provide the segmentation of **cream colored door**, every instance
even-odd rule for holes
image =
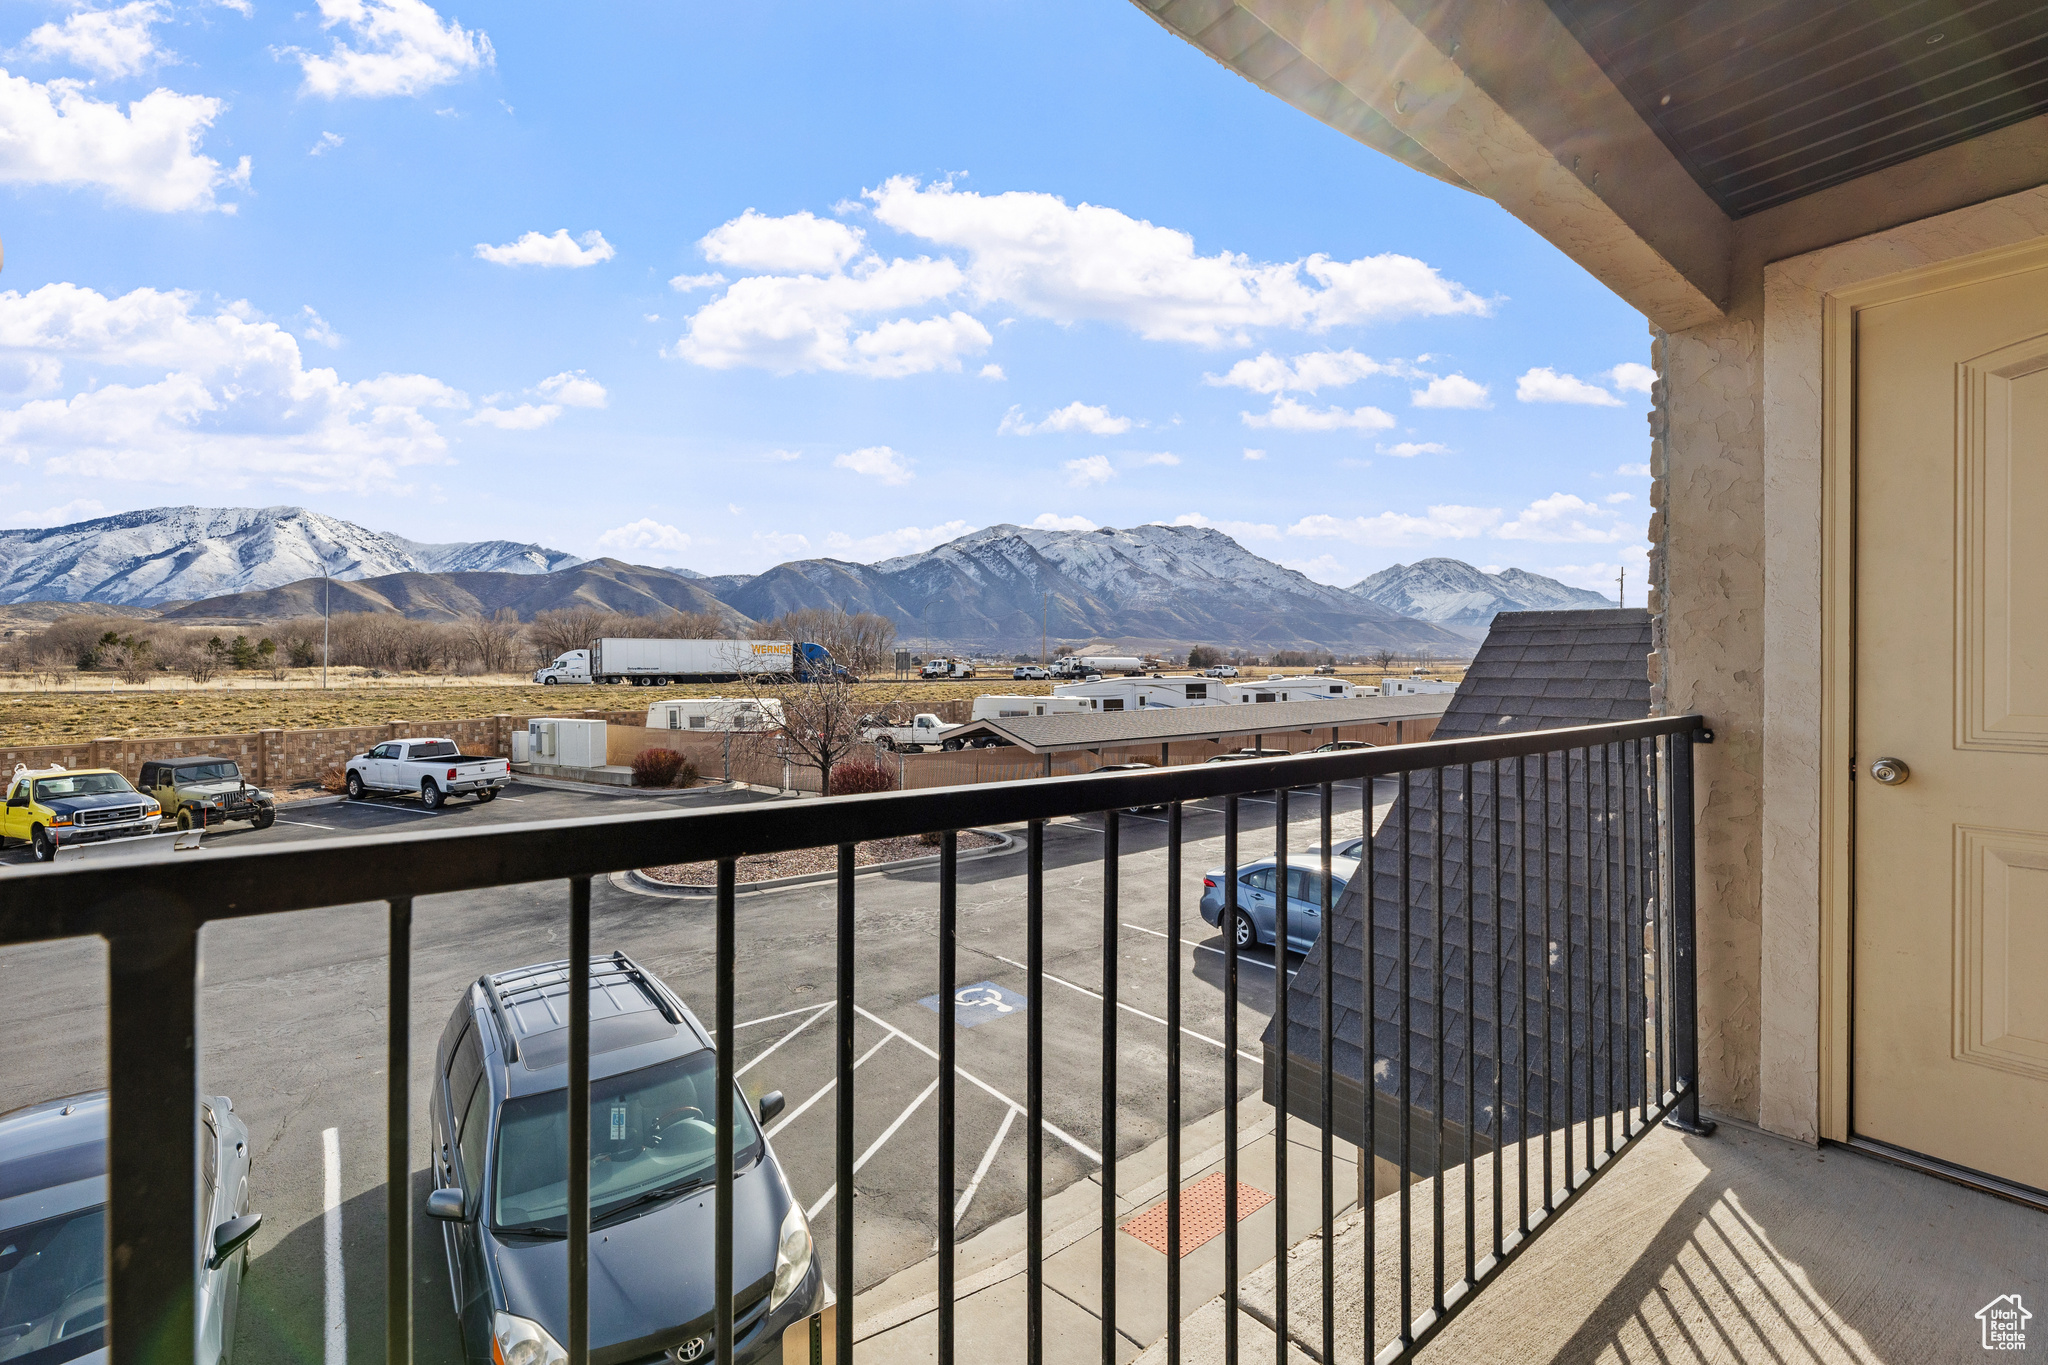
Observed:
[[[1980,279],[1856,313],[1856,629],[1853,1124],[1856,1134],[2037,1189],[2048,1189],[2048,266]],[[1882,757],[1903,760],[1908,775],[1894,786],[1875,780],[1871,764]]]

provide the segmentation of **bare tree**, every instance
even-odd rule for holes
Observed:
[[[488,620],[479,613],[467,614],[457,624],[456,629],[465,647],[467,660],[476,663],[484,673],[499,673],[512,671],[518,654],[521,625],[511,608],[503,608]]]
[[[615,614],[598,608],[568,607],[537,612],[528,627],[529,637],[543,657],[552,659],[565,652],[588,647],[592,641],[604,633],[603,628]]]
[[[751,638],[809,641],[825,646],[838,664],[860,674],[879,672],[889,664],[896,635],[895,621],[873,612],[849,613],[840,608],[813,608],[797,608],[750,628]]]
[[[1389,647],[1381,646],[1366,656],[1370,664],[1385,676],[1402,657],[1399,652]]]
[[[853,687],[837,677],[827,678],[814,675],[810,682],[770,681],[759,675],[742,680],[748,695],[759,701],[779,701],[784,723],[781,730],[762,732],[750,741],[756,743],[765,738],[780,742],[797,762],[819,771],[821,793],[831,795],[831,771],[859,748],[866,748],[860,736],[863,713]]]

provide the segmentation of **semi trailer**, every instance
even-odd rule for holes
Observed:
[[[787,678],[804,683],[839,678],[857,682],[848,671],[835,663],[828,649],[814,642],[716,639],[666,639],[631,637],[608,637],[595,640],[587,649],[569,650],[534,673],[533,680],[543,685],[581,683],[660,685],[671,683],[728,682],[751,678]]]

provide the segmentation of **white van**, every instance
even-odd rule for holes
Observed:
[[[646,728],[718,732],[770,730],[780,728],[784,722],[782,703],[774,698],[757,699],[714,697],[658,701],[649,707]]]

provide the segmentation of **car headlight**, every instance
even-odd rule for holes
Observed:
[[[144,816],[158,814],[161,812],[161,804],[153,798],[145,801],[144,810]]]
[[[495,1312],[493,1318],[493,1365],[566,1365],[567,1353],[540,1324],[529,1319],[502,1312]]]
[[[801,1206],[792,1202],[778,1235],[775,1273],[768,1308],[772,1313],[794,1292],[806,1276],[813,1253],[813,1241]]]

